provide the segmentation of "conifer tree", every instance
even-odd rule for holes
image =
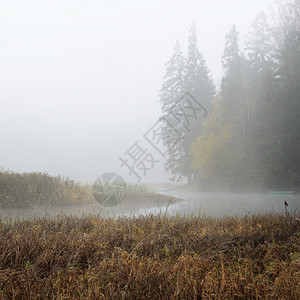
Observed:
[[[177,41],[174,48],[174,52],[172,57],[166,64],[166,72],[164,76],[164,82],[160,91],[160,100],[163,113],[167,113],[171,107],[175,104],[178,99],[185,91],[184,80],[186,72],[186,61],[181,51],[179,41]]]
[[[190,30],[188,42],[189,42],[188,46],[187,69],[185,80],[185,84],[186,88],[189,92],[193,94],[201,104],[209,110],[211,109],[211,102],[213,97],[215,93],[215,87],[213,81],[210,76],[208,68],[202,54],[199,52],[197,44],[197,33],[195,23],[194,21]]]
[[[169,112],[175,104],[185,91],[184,81],[186,70],[186,61],[182,54],[178,40],[174,48],[174,53],[172,57],[166,65],[166,72],[164,78],[164,82],[161,89],[159,94],[160,98],[161,106],[164,116],[172,123],[176,131],[176,125],[179,126],[176,121],[173,120],[173,115]],[[181,145],[181,141],[174,145],[170,145],[170,139],[175,141],[178,137],[176,136],[177,132],[174,131],[174,128],[170,128],[170,124],[162,120],[163,123],[162,128],[162,138],[164,143],[168,150],[166,159],[165,164],[165,169],[173,174],[180,173],[181,153],[182,146]]]
[[[300,0],[296,0],[290,2],[284,7],[280,16],[280,22],[275,31],[276,45],[276,55],[278,66],[276,74],[278,89],[276,100],[276,115],[278,116],[273,124],[277,137],[277,143],[276,145],[278,150],[274,153],[272,162],[276,167],[276,174],[280,175],[273,176],[275,184],[282,185],[286,188],[293,188],[296,186],[300,187],[300,136],[299,132],[300,124]],[[278,160],[280,164],[275,164]]]
[[[172,122],[172,115],[169,111],[185,92],[189,92],[209,111],[212,98],[215,92],[213,81],[210,77],[209,72],[202,54],[200,54],[197,45],[197,36],[195,23],[193,23],[189,36],[188,57],[186,61],[183,57],[178,42],[175,47],[173,56],[167,64],[167,68],[164,82],[160,93],[160,97],[163,113],[169,117]],[[189,181],[193,172],[191,166],[190,148],[191,144],[201,131],[202,120],[200,118],[191,124],[190,131],[183,133],[183,139],[168,151],[168,157],[166,161],[166,169],[172,173],[188,177]],[[176,135],[173,130],[167,123],[164,123],[163,130],[163,138],[166,144],[172,134]],[[182,131],[182,125],[173,120],[173,126],[177,127],[178,131]]]

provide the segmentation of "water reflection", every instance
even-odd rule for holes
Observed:
[[[299,213],[300,205],[300,195],[278,195],[256,194],[233,194],[211,193],[201,193],[169,190],[165,190],[158,193],[181,198],[181,201],[173,203],[160,202],[143,202],[123,203],[118,206],[110,208],[104,207],[98,204],[70,206],[43,206],[25,209],[0,209],[0,217],[4,219],[14,218],[16,217],[22,219],[36,217],[54,217],[58,215],[77,216],[88,215],[90,214],[104,216],[123,216],[127,217],[152,214],[157,215],[166,215],[171,216],[175,215],[186,216],[194,215],[199,216],[204,216],[221,217],[226,215],[235,216],[241,216],[250,213],[263,213],[267,212],[274,213],[285,213],[284,206],[284,200],[286,199],[288,203],[288,211],[290,214]]]
[[[257,194],[252,194],[232,193],[228,194],[220,193],[202,193],[178,191],[168,191],[163,193],[174,196],[181,197],[185,197],[186,200],[170,206],[168,210],[169,215],[178,214],[182,216],[186,215],[187,216],[192,214],[197,215],[203,215],[215,217],[221,217],[226,215],[235,216],[241,216],[250,213],[285,213],[284,206],[284,200],[288,201],[288,212],[292,214],[299,212],[300,204],[300,195],[279,195]]]

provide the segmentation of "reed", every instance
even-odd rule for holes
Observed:
[[[54,177],[44,173],[23,173],[21,174],[8,171],[0,170],[0,208],[8,207],[23,208],[35,205],[50,205],[71,204],[92,203],[93,199],[92,198],[91,188],[87,185],[77,183],[70,179],[59,176]]]
[[[82,218],[70,217],[43,218],[8,222],[0,221],[0,299],[300,299],[300,253],[299,216],[278,216],[269,214],[265,215],[246,216],[241,218],[227,217],[216,219],[205,217],[169,217],[165,215],[155,217],[151,215],[131,218],[120,218],[88,216]]]

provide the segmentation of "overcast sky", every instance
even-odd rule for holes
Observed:
[[[161,86],[166,63],[172,55],[176,39],[180,41],[184,54],[186,53],[188,32],[194,19],[198,32],[198,46],[204,55],[215,82],[219,84],[222,76],[221,57],[223,51],[225,35],[235,23],[242,39],[245,37],[253,20],[260,11],[270,12],[275,0],[269,0],[184,0],[118,0],[112,1],[94,0],[41,0],[0,0],[0,166],[19,172],[40,171],[55,175],[60,174],[78,180],[93,181],[99,175],[105,172],[117,172],[126,177],[127,169],[119,167],[120,163],[118,158],[147,131],[160,115],[160,107],[157,95]],[[160,180],[164,178],[159,167],[148,175],[146,180]]]

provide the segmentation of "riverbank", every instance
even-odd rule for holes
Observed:
[[[99,204],[94,200],[90,203],[82,204],[48,205],[34,205],[30,207],[20,208],[0,208],[0,216],[3,220],[18,219],[38,218],[42,217],[53,218],[57,216],[74,216],[81,217],[89,215],[110,216],[118,217],[122,216],[145,215],[143,214],[165,212],[166,208],[183,200],[172,196],[153,193],[146,193],[142,195],[135,195],[135,197],[131,197],[131,195],[126,196],[124,200],[119,205],[112,207],[106,207]]]
[[[0,299],[134,299],[215,299],[219,298],[226,299],[300,299],[300,234],[299,216],[276,216],[269,214],[239,218],[227,217],[218,219],[190,217],[189,218],[144,216],[135,218],[63,217],[52,219],[36,219],[6,223],[0,223]]]

